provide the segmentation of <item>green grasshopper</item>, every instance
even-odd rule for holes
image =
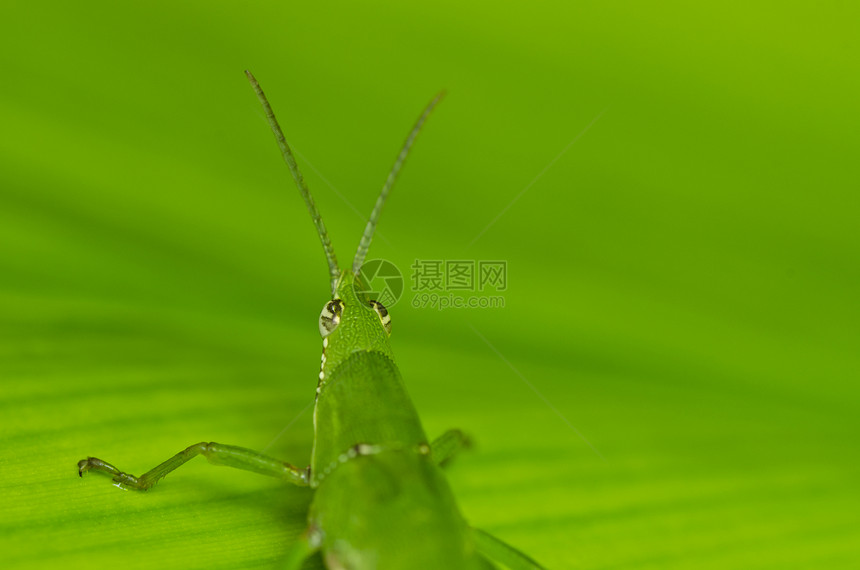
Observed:
[[[440,467],[468,443],[460,430],[450,430],[429,444],[415,409],[406,391],[390,347],[391,319],[386,307],[366,294],[370,289],[361,272],[382,208],[421,127],[444,93],[437,95],[424,110],[406,140],[374,206],[351,267],[341,271],[321,217],[265,95],[251,72],[245,72],[264,110],[279,147],[311,215],[328,261],[332,298],[321,311],[319,323],[323,349],[313,417],[315,434],[310,465],[305,470],[249,449],[212,442],[192,445],[138,478],[92,456],[78,462],[79,476],[90,469],[107,473],[118,486],[145,491],[163,477],[197,455],[203,455],[209,462],[277,477],[300,486],[310,486],[315,492],[308,516],[308,528],[288,551],[285,567],[296,570],[309,555],[320,551],[328,569],[443,569],[447,570],[492,568],[491,558],[515,570],[542,568],[533,560],[514,548],[465,522]]]

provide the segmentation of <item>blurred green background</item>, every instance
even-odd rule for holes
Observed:
[[[120,492],[97,474],[78,479],[75,462],[92,453],[138,475],[188,444],[205,439],[263,449],[299,465],[309,461],[312,414],[298,415],[312,399],[321,349],[316,320],[328,293],[322,250],[242,71],[251,68],[266,90],[299,159],[342,260],[350,259],[379,188],[412,122],[436,90],[449,93],[426,127],[386,209],[370,257],[389,259],[406,271],[414,259],[507,260],[509,284],[503,309],[435,311],[401,302],[392,310],[397,361],[431,437],[452,426],[467,430],[478,444],[448,470],[466,518],[523,549],[551,568],[856,568],[860,557],[860,465],[858,461],[860,342],[858,195],[860,14],[853,4],[713,3],[709,5],[583,2],[285,3],[14,3],[3,8],[0,45],[0,557],[2,567],[272,568],[303,525],[309,492],[195,460],[148,493]]]

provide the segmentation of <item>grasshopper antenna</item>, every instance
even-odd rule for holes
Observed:
[[[266,118],[274,134],[284,160],[288,166],[301,195],[305,202],[323,246],[328,264],[333,295],[336,291],[336,286],[340,273],[333,248],[320,214],[310,193],[303,176],[300,171],[271,107],[257,80],[249,70],[244,71],[265,112]]]
[[[352,266],[353,273],[358,274],[363,264],[369,249],[377,223],[383,207],[414,142],[427,118],[445,94],[444,90],[438,93],[426,107],[419,118],[405,141],[378,197],[360,241]]]

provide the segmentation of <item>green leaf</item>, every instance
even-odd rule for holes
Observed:
[[[7,7],[0,32],[0,126],[0,565],[4,568],[274,568],[303,528],[311,491],[194,460],[145,493],[123,492],[97,473],[77,477],[76,461],[93,454],[138,475],[190,444],[206,440],[261,449],[297,465],[308,464],[313,434],[311,411],[321,349],[316,320],[330,290],[322,250],[242,72],[249,67],[265,87],[343,260],[350,258],[397,149],[426,101],[443,86],[449,93],[422,133],[383,214],[369,257],[387,259],[402,270],[407,291],[390,310],[398,365],[431,438],[454,426],[468,432],[476,446],[449,465],[448,475],[467,520],[556,569],[850,568],[860,556],[858,464],[860,347],[858,196],[858,70],[855,7],[647,5],[619,8],[610,3],[325,4],[257,3],[248,7],[196,3],[131,5],[46,2]],[[505,260],[509,287],[451,294],[504,300],[504,308],[424,309],[410,279],[415,260]]]

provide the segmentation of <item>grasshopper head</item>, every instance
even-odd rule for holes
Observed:
[[[389,340],[391,325],[390,317],[387,310],[379,301],[370,298],[366,292],[369,288],[360,273],[356,275],[352,270],[346,270],[341,273],[332,300],[326,303],[321,312],[319,322],[320,333],[323,338],[323,359],[320,379],[324,380],[326,369],[335,369],[337,365],[351,354],[358,351],[379,351],[393,358]]]
[[[392,357],[388,338],[391,328],[388,311],[378,300],[369,298],[366,292],[369,288],[361,275],[361,269],[367,254],[382,209],[413,143],[426,119],[445,93],[441,91],[426,107],[408,136],[386,180],[374,206],[359,244],[351,269],[340,270],[323,221],[268,101],[257,81],[249,71],[244,71],[262,105],[283,157],[288,166],[308,209],[323,246],[329,268],[332,296],[321,312],[319,324],[324,346],[320,376],[321,384],[324,380],[326,368],[334,366],[355,351],[380,351]]]

